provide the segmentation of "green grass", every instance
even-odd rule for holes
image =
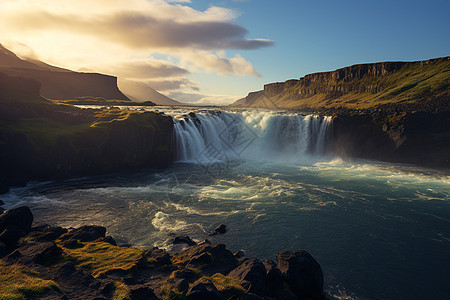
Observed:
[[[193,285],[197,283],[211,283],[221,292],[230,295],[238,296],[246,292],[245,290],[237,279],[225,276],[219,273],[217,273],[212,276],[204,276],[198,279]]]
[[[73,249],[62,247],[64,252],[64,258],[67,260],[72,261],[79,267],[89,270],[95,278],[113,271],[125,272],[126,273],[131,271],[136,268],[139,263],[141,263],[144,259],[142,250],[134,248],[122,247],[114,246],[108,243],[102,242],[92,242],[88,243],[80,243],[80,247]]]
[[[113,106],[153,106],[156,104],[152,102],[151,101],[141,102],[136,102],[124,100],[112,100],[106,99],[99,97],[77,97],[76,99],[66,100],[53,100],[53,102],[61,104],[82,105],[90,105]]]
[[[186,299],[185,293],[182,292],[175,288],[173,288],[171,284],[167,283],[163,284],[162,284],[160,288],[160,293],[163,300],[182,300]]]
[[[130,290],[128,286],[125,283],[118,281],[116,282],[115,283],[115,291],[113,296],[113,300],[131,300]]]
[[[4,261],[0,260],[0,299],[26,299],[32,296],[36,296],[44,293],[50,290],[59,290],[58,286],[54,281],[42,279],[38,277],[38,273],[30,269],[17,265],[7,265]]]

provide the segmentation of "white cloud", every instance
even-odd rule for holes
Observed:
[[[164,88],[187,89],[197,90],[199,85],[186,79],[190,72],[204,72],[230,76],[259,76],[252,64],[239,54],[229,58],[226,53],[226,49],[255,49],[272,45],[272,41],[264,39],[246,39],[247,30],[232,22],[239,14],[231,9],[213,6],[202,12],[187,6],[188,0],[76,0],[0,0],[0,42],[24,55],[33,56],[49,63],[75,70],[85,68],[133,79],[152,81],[155,85],[164,86],[163,81],[168,81]],[[169,60],[152,58],[152,54],[163,53]]]

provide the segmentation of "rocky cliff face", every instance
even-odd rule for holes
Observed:
[[[59,100],[73,99],[84,96],[99,97],[106,99],[125,100],[130,100],[117,88],[117,79],[116,77],[95,73],[81,73],[52,66],[39,61],[29,61],[23,60],[18,57],[12,52],[5,48],[0,43],[0,72],[10,76],[29,78],[33,79],[41,84],[41,89],[40,93],[44,98]]]
[[[142,168],[165,167],[172,163],[175,157],[174,152],[173,123],[172,118],[158,113],[148,112],[133,112],[117,110],[85,110],[66,105],[57,105],[39,96],[39,83],[33,80],[0,75],[0,192],[5,192],[7,186],[24,184],[30,180],[57,179],[85,175]]]
[[[356,65],[328,72],[310,74],[297,80],[289,80],[285,82],[266,84],[262,91],[251,93],[244,100],[240,100],[233,105],[246,107],[311,108],[316,109],[341,107],[354,109],[372,107],[394,102],[429,100],[442,97],[450,98],[449,84],[450,76],[450,56],[418,62],[386,62]]]

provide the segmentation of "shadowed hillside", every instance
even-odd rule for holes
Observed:
[[[18,76],[27,78],[31,78],[41,83],[41,95],[46,98],[58,100],[73,99],[84,96],[99,97],[106,99],[124,100],[130,101],[117,87],[117,77],[94,73],[80,73],[48,65],[42,62],[36,61],[31,62],[20,59],[12,52],[0,45],[0,72],[12,76]]]

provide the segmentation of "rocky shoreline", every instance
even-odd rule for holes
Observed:
[[[279,252],[276,256],[277,262],[248,257],[241,251],[233,253],[222,244],[211,244],[208,240],[198,243],[193,242],[189,237],[179,237],[174,239],[174,243],[182,243],[183,249],[173,254],[159,248],[143,249],[134,248],[129,245],[117,245],[113,238],[106,235],[106,228],[99,226],[85,226],[75,229],[43,225],[32,227],[33,216],[29,208],[25,206],[3,211],[0,203],[0,298],[65,299],[326,299],[323,289],[323,274],[319,263],[305,250]]]

